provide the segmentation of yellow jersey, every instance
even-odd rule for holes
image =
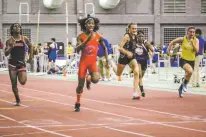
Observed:
[[[182,47],[181,45],[182,51],[181,57],[185,60],[192,61],[196,60],[195,59],[196,52],[195,52],[193,47],[192,44],[192,42],[194,46],[196,43],[196,37],[194,37],[194,39],[192,41],[188,40],[186,36],[183,37]]]
[[[68,54],[72,54],[74,52],[74,48],[71,46],[69,47],[68,48]]]

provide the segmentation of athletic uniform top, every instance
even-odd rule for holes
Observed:
[[[156,61],[158,60],[158,54],[154,54],[153,56],[153,60]],[[154,52],[159,52],[158,49],[154,46],[153,45]]]
[[[97,56],[98,54],[98,57],[102,57],[105,56],[105,52],[103,47],[100,43],[99,45],[98,50]],[[108,40],[104,39],[103,39],[106,47],[107,49],[108,55],[112,54],[112,48],[109,43]]]
[[[81,59],[81,60],[85,59],[89,59],[91,61],[95,61],[96,63],[96,60],[98,49],[100,39],[100,35],[98,33],[94,32],[94,36],[87,42],[82,52]],[[84,33],[82,33],[78,36],[80,37],[82,41],[86,41],[87,37],[88,36]]]
[[[21,40],[17,41],[15,41],[15,45],[14,46],[11,50],[10,57],[10,59],[17,61],[23,61],[21,62],[25,61],[25,55],[28,54],[28,47],[26,43],[24,41],[24,36],[21,36]]]
[[[195,54],[193,47],[194,46],[192,46],[190,41],[188,40],[186,36],[183,37],[182,47],[181,45],[182,50],[182,54],[181,55],[182,59],[190,61],[194,61],[195,59],[196,52]],[[194,39],[192,41],[193,44],[196,44],[196,37],[194,37]]]
[[[204,44],[205,42],[203,38],[201,37],[198,38],[199,42],[199,52],[195,55],[203,55],[204,51]]]
[[[49,59],[56,59],[56,56],[57,52],[56,54],[57,47],[57,43],[54,42],[53,45],[54,43],[54,48],[50,50],[49,57]]]
[[[137,43],[136,46],[135,52],[135,56],[137,61],[144,60],[148,60],[149,58],[148,52],[149,52],[148,46],[147,48],[145,45],[147,41],[148,40],[144,40],[143,44],[141,44],[141,45]]]
[[[135,37],[134,40],[131,34],[129,33],[127,33],[124,35],[128,34],[130,38],[130,40],[126,42],[124,46],[123,47],[124,49],[133,53],[133,55],[134,55],[136,47],[137,40],[135,35]],[[120,52],[120,58],[128,57],[125,55],[125,54]]]

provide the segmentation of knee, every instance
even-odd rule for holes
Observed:
[[[76,93],[79,94],[83,93],[83,86],[81,86],[79,85],[76,89]]]
[[[117,76],[121,76],[121,72],[118,72],[117,70],[116,74]]]
[[[26,84],[26,80],[24,81],[19,81],[21,85],[25,85]]]
[[[186,74],[187,72],[187,75],[191,76],[193,72],[193,70],[191,69],[189,70],[187,70]]]
[[[139,73],[138,69],[134,69],[136,70],[133,70],[134,77],[138,77]]]
[[[27,80],[28,79],[22,79],[20,80],[19,78],[19,82],[21,85],[25,85]]]
[[[98,83],[99,79],[100,78],[93,78],[92,77],[91,82],[95,84]]]

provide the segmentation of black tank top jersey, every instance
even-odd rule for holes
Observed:
[[[129,51],[133,53],[134,55],[135,52],[137,40],[135,35],[135,37],[134,40],[131,34],[127,33],[124,35],[128,34],[130,38],[130,41],[127,41],[123,47],[124,49]],[[126,55],[120,52],[120,57],[125,57]]]
[[[18,61],[24,61],[25,59],[25,47],[26,49],[25,45],[26,46],[23,40],[19,40],[18,42],[17,40],[14,46],[11,51],[10,58],[10,59]]]
[[[147,46],[144,44],[148,41],[146,40],[145,39],[142,45],[141,45],[137,43],[136,46],[135,52],[135,56],[136,60],[148,60],[149,59],[149,55],[148,54],[149,50]]]

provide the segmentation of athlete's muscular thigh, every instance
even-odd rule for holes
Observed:
[[[19,71],[18,74],[18,79],[20,83],[20,84],[24,85],[26,83],[27,79],[27,72],[25,71]]]
[[[186,63],[185,63],[183,67],[183,68],[186,72],[187,74],[191,75],[193,71],[193,69],[190,64]]]
[[[138,66],[136,59],[132,59],[129,64],[130,68],[133,70],[139,67]]]
[[[126,66],[122,64],[118,64],[117,67],[117,76],[121,76],[123,71],[125,67]]]
[[[139,67],[137,63],[136,59],[132,59],[134,60],[131,60],[129,65],[131,69],[132,69],[135,76],[139,76]]]
[[[91,82],[94,83],[98,83],[98,82],[100,78],[100,73],[98,72],[92,72],[90,73],[91,75]]]

